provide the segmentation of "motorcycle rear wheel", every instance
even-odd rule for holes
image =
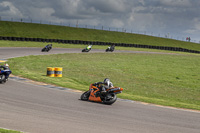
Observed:
[[[84,92],[81,96],[81,100],[86,101],[89,99],[90,93],[91,92],[88,91]]]
[[[104,99],[103,102],[105,104],[110,105],[114,103],[117,99],[117,98],[116,94],[112,93],[113,94],[107,94]]]

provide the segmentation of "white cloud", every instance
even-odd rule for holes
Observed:
[[[100,12],[105,13],[118,13],[125,12],[127,7],[127,0],[87,0],[87,4],[85,4],[89,7],[93,7]]]
[[[47,20],[51,20],[53,18],[52,15],[55,11],[54,10],[53,8],[44,8],[30,7],[28,10],[30,18],[32,19]],[[54,18],[55,20],[57,19],[55,18]]]
[[[190,0],[162,0],[159,2],[165,6],[178,7],[191,7],[191,5],[192,5]]]
[[[117,19],[113,19],[111,23],[110,22],[111,25],[110,26],[118,28],[120,28],[124,27],[124,22],[121,20]]]
[[[193,18],[195,19],[191,22],[193,22],[193,26],[189,29],[185,31],[185,33],[194,34],[200,34],[200,18]]]
[[[194,25],[195,29],[199,31],[200,33],[200,18],[195,18],[194,21]]]
[[[0,13],[1,16],[9,16],[10,18],[14,18],[12,17],[16,18],[17,17],[22,18],[23,16],[21,12],[10,2],[5,1],[0,3],[0,8],[2,8],[6,10],[2,10]]]

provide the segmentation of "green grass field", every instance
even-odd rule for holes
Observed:
[[[193,50],[197,50],[200,51],[200,44],[192,43],[183,41],[179,41],[170,39],[155,37],[144,35],[118,32],[106,31],[89,29],[79,28],[75,28],[64,26],[47,25],[41,24],[26,23],[14,22],[0,21],[0,36],[5,36],[26,37],[38,38],[59,39],[74,40],[95,41],[107,42],[122,43],[142,44],[147,45],[160,46],[179,47]]]
[[[21,133],[23,132],[15,131],[11,130],[3,129],[0,128],[0,133]]]
[[[167,55],[145,54],[117,53],[75,53],[73,54],[60,54],[56,55],[34,56],[22,57],[11,59],[9,59],[9,63],[14,75],[18,75],[35,80],[70,88],[86,91],[91,83],[99,81],[103,81],[104,78],[110,78],[115,85],[124,88],[124,93],[117,95],[121,98],[134,100],[163,105],[200,110],[200,59],[199,55]],[[46,77],[46,67],[63,67],[63,78],[54,78]]]

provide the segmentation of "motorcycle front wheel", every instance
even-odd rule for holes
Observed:
[[[45,52],[46,50],[44,47],[41,51],[41,52]]]
[[[0,76],[0,83],[5,83],[6,81],[5,76],[6,75],[2,74]]]
[[[90,91],[88,91],[84,92],[81,96],[81,100],[86,101],[88,100],[90,95]]]
[[[112,93],[113,94],[107,94],[104,99],[103,102],[105,104],[110,105],[114,103],[117,99],[117,98],[116,94]]]

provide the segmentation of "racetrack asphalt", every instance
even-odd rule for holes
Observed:
[[[33,55],[42,55],[51,54],[68,53],[82,53],[81,50],[83,49],[73,48],[54,48],[48,52],[41,52],[41,48],[35,48],[21,47],[23,48],[18,47],[14,48],[6,47],[0,47],[0,60],[2,59],[6,59],[11,58],[24,56]],[[114,53],[141,53],[158,54],[173,54],[175,53],[170,53],[154,52],[138,51],[133,51],[119,50],[115,50]],[[105,52],[105,50],[99,49],[93,49],[89,52],[91,53],[95,53],[97,52],[101,53]]]
[[[179,109],[168,107],[159,106],[151,104],[147,104],[134,101],[123,100],[119,99],[112,105],[106,105],[93,102],[81,101],[80,97],[82,93],[78,91],[60,87],[53,86],[14,76],[11,76],[8,82],[4,84],[0,84],[0,127],[31,133],[84,133],[161,133],[199,133],[200,129],[200,112],[198,111]],[[47,53],[42,53],[39,48],[0,48],[0,59],[4,60],[10,58],[31,55],[47,54],[68,53],[81,52],[81,49],[53,49]],[[105,52],[102,50],[93,50],[90,52]],[[126,50],[121,52],[127,52]]]

